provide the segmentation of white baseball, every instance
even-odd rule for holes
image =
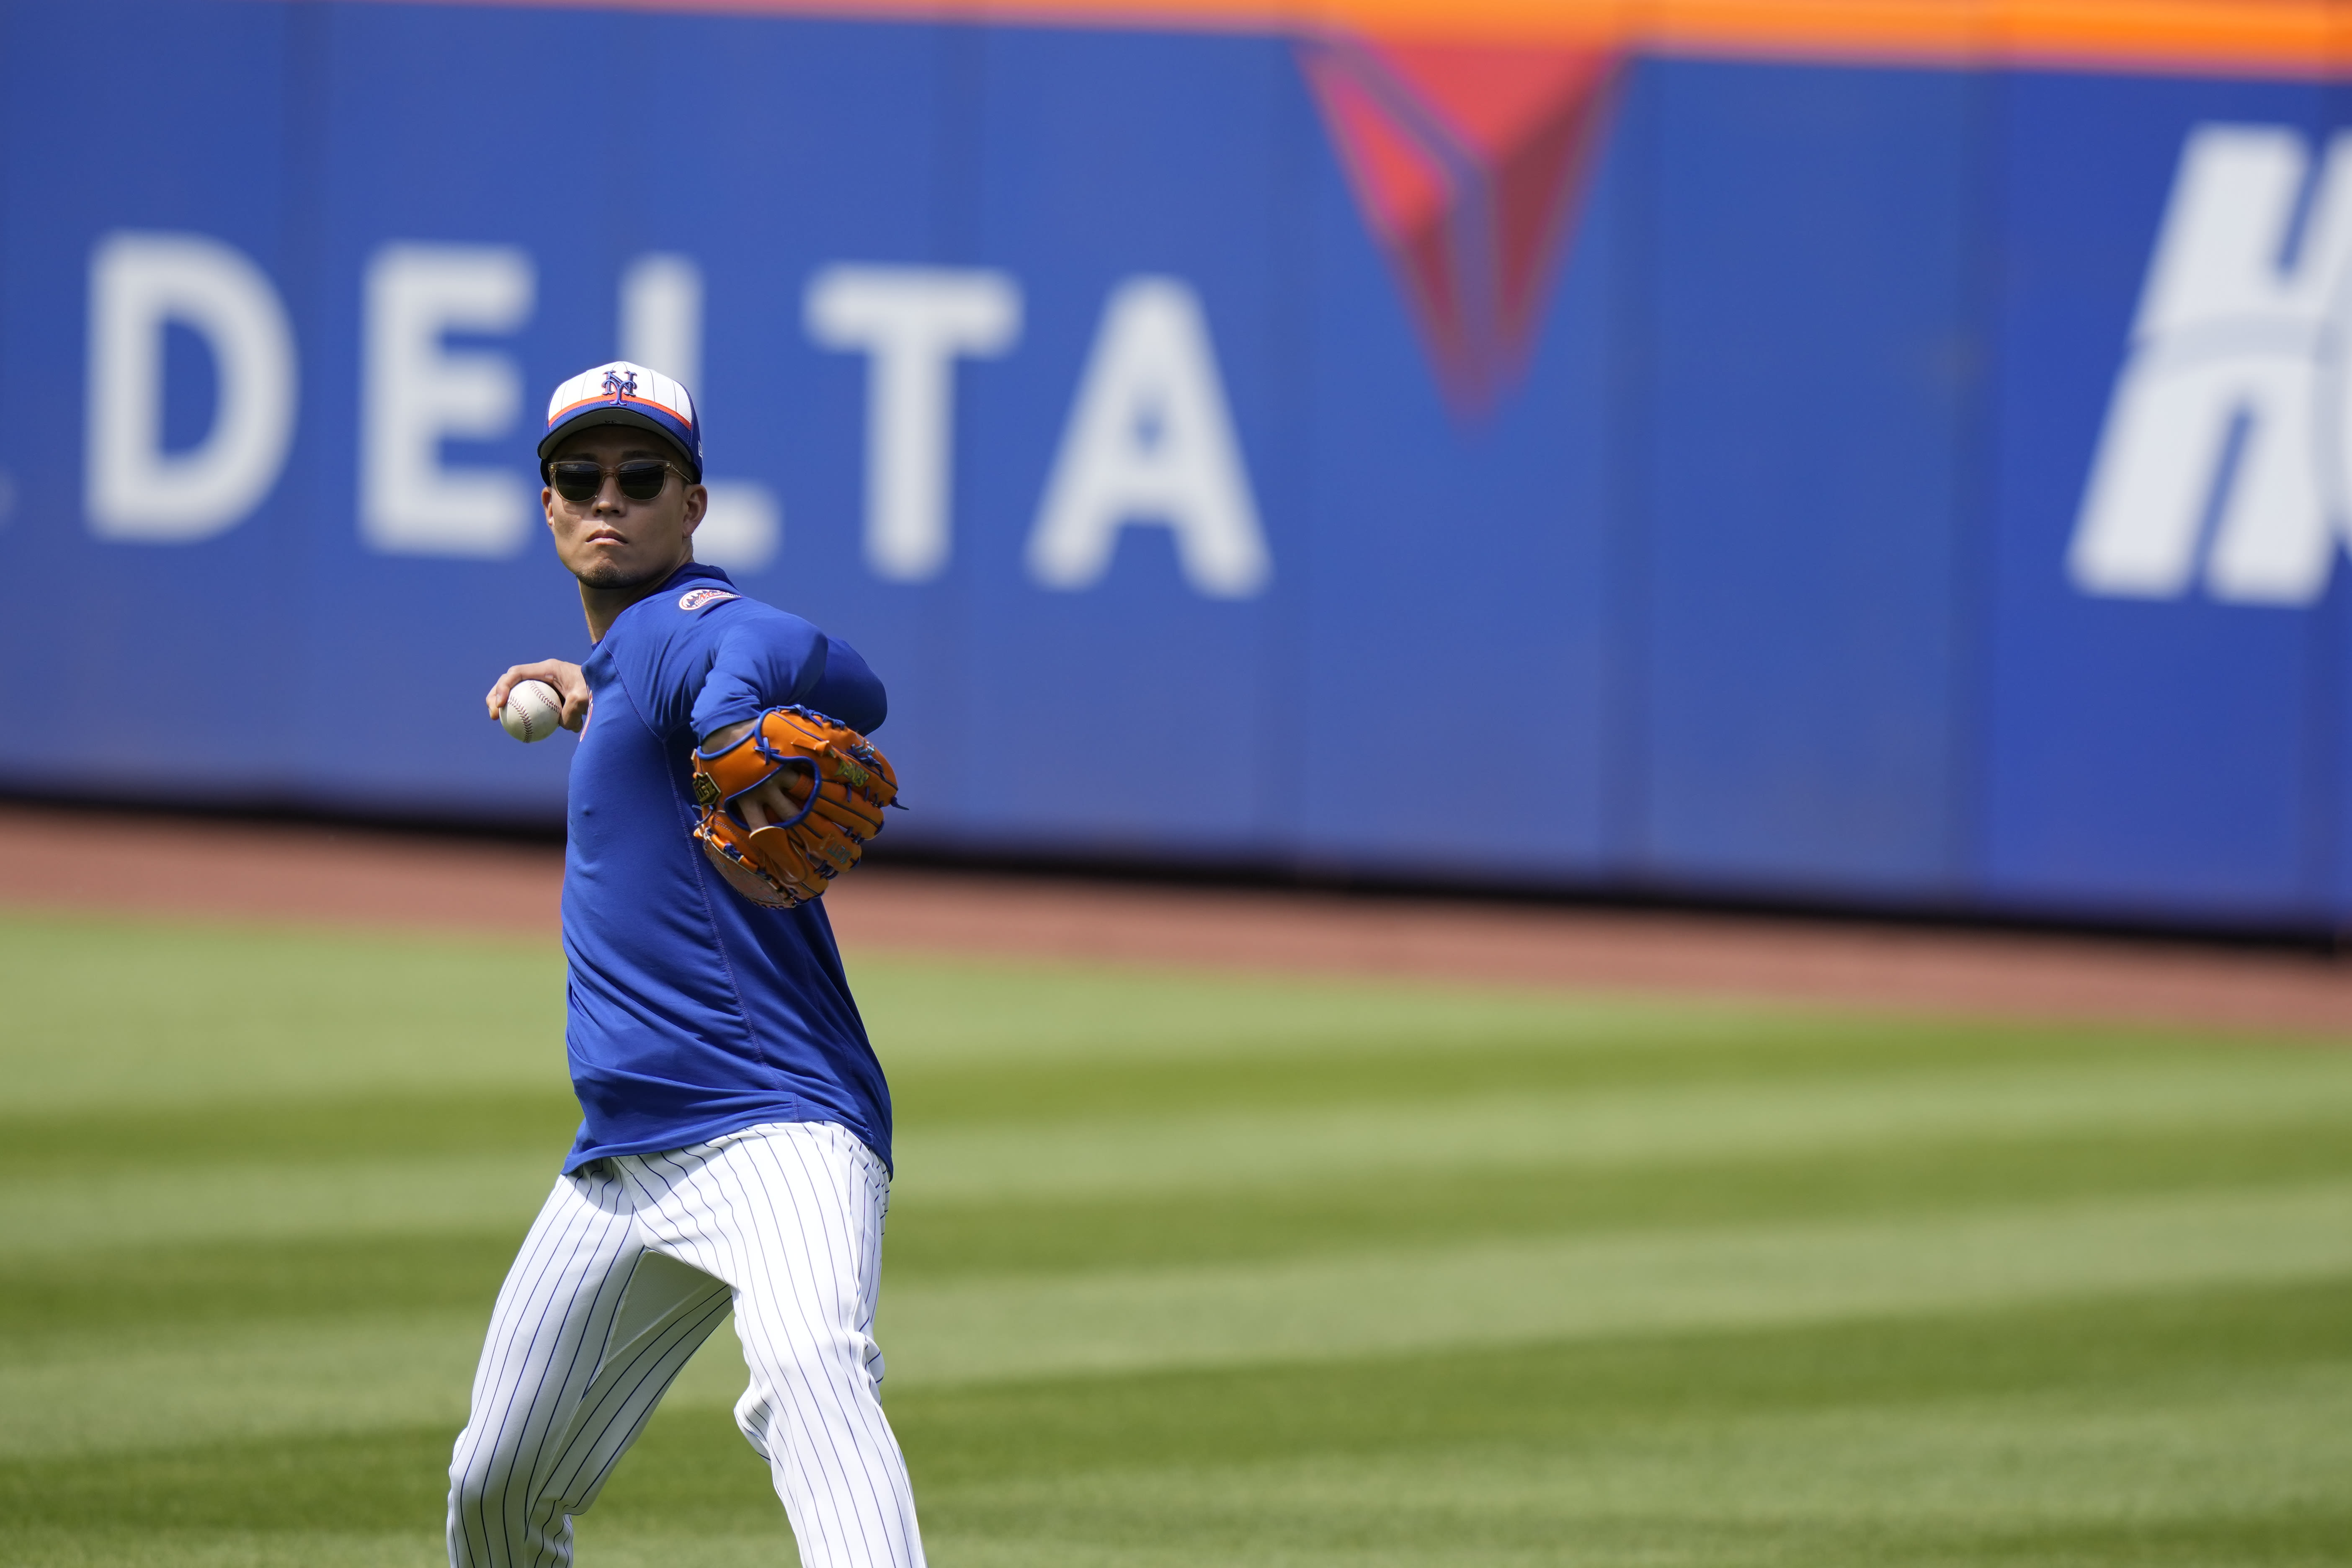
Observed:
[[[548,738],[561,727],[562,698],[549,682],[528,679],[513,687],[499,717],[504,730],[520,742],[533,742]]]

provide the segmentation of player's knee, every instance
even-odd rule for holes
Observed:
[[[453,1468],[448,1500],[449,1521],[453,1539],[458,1535],[474,1536],[484,1533],[484,1524],[488,1517],[490,1500],[499,1489],[494,1479],[484,1469],[458,1470]]]
[[[470,1428],[459,1437],[449,1470],[450,1488],[449,1503],[453,1519],[480,1520],[487,1517],[498,1499],[508,1493],[515,1456],[501,1451],[494,1443],[475,1441]]]
[[[763,1455],[772,1454],[771,1435],[795,1404],[843,1405],[875,1399],[882,1361],[871,1337],[853,1331],[771,1342],[766,1353],[754,1359],[755,1376],[735,1410],[738,1426]]]
[[[869,1335],[845,1329],[795,1345],[792,1370],[804,1379],[829,1386],[843,1384],[866,1385],[876,1381],[875,1372],[880,1365],[878,1347]]]

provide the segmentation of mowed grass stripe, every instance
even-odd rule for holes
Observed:
[[[1654,1051],[1738,1049],[1786,1025],[1789,1036],[1825,1040],[1868,1031],[1868,1023],[1844,1016],[1826,1020],[1811,1010],[1722,1002],[1599,997],[1528,989],[1354,977],[1284,976],[1001,957],[971,961],[853,952],[845,955],[864,1013],[896,1071],[959,1085],[962,1069],[977,1064],[1018,1075],[1032,1068],[1086,1072],[1109,1063],[1129,1069],[1232,1062],[1246,1068],[1269,1046],[1286,1058],[1346,1067],[1465,1041],[1488,1050],[1549,1053],[1585,1047],[1606,1052],[1632,1044]]]
[[[166,1174],[145,1169],[49,1180],[19,1179],[0,1189],[0,1248],[16,1258],[135,1246],[302,1237],[338,1238],[510,1226],[517,1239],[546,1199],[560,1164],[560,1151],[533,1153],[355,1161],[317,1165],[284,1163],[246,1166],[197,1166]]]
[[[2060,1036],[2029,1026],[1972,1031],[1862,1018],[1758,1018],[1747,1031],[1727,1030],[1719,1016],[1675,1016],[1605,1028],[1565,1006],[1550,1018],[1523,1014],[1507,1033],[1483,1033],[1456,1016],[1369,1034],[1324,1029],[1211,1037],[1183,1059],[1132,1058],[1111,1044],[1091,1059],[1035,1064],[982,1057],[956,1063],[899,1061],[896,1037],[886,1032],[903,1112],[933,1126],[1164,1114],[1255,1107],[1280,1110],[1532,1094],[1549,1097],[1707,1083],[1727,1087],[1789,1079],[1892,1078],[1925,1070],[2147,1063],[2164,1055],[2205,1056],[2210,1047],[2144,1033]],[[1343,1060],[1332,1058],[1335,1041],[1348,1047]]]
[[[0,994],[8,999],[0,1058],[7,1075],[6,1115],[164,1111],[200,1116],[205,1107],[291,1099],[414,1091],[561,1089],[563,1083],[563,964],[554,943],[477,936],[443,938],[402,931],[300,931],[87,917],[0,915]]]
[[[893,1391],[889,1402],[924,1499],[927,1538],[940,1558],[1147,1568],[1178,1551],[1253,1564],[1331,1558],[1403,1564],[1556,1561],[1563,1541],[1587,1563],[1723,1563],[2049,1564],[2338,1563],[2349,1521],[2343,1506],[2303,1500],[2338,1487],[2344,1463],[2341,1371],[2352,1351],[2352,1289],[2338,1285],[2113,1300],[2001,1312],[1741,1333],[1659,1336],[1304,1365]],[[373,1564],[397,1542],[415,1563],[432,1560],[449,1427],[428,1424],[340,1437],[289,1437],[89,1458],[0,1461],[0,1559],[39,1563]],[[788,1557],[764,1475],[720,1410],[667,1408],[580,1531],[593,1561],[730,1563]],[[1879,1447],[1924,1452],[1908,1476],[1872,1462]],[[2197,1495],[2146,1506],[2173,1476],[2201,1477]],[[2028,1484],[2063,1503],[2063,1512],[2020,1495]],[[1948,1423],[1968,1426],[1967,1441],[1938,1440]]]
[[[437,1421],[453,1438],[465,1420],[468,1390],[487,1317],[487,1310],[349,1317],[313,1325],[274,1321],[147,1337],[145,1345],[98,1344],[27,1365],[0,1365],[0,1457],[142,1450],[285,1433],[352,1433],[384,1426]]]
[[[552,1169],[579,1126],[581,1111],[567,1082],[545,1090],[371,1094],[360,1097],[264,1099],[197,1110],[90,1111],[42,1115],[0,1115],[0,1184],[52,1176],[158,1170],[175,1173],[198,1165],[247,1165],[280,1162],[314,1164],[436,1155],[472,1157],[500,1151],[535,1152]]]
[[[2042,1300],[2352,1275],[2352,1182],[2275,1191],[1912,1217],[1897,1222],[1632,1236],[1258,1266],[894,1288],[886,1293],[880,1331],[896,1387],[1011,1380],[1044,1375],[1323,1359],[1675,1328],[1701,1331],[2005,1307]],[[207,1330],[130,1351],[110,1335],[0,1370],[0,1455],[151,1447],[166,1431],[176,1440],[299,1429],[341,1430],[457,1415],[479,1331],[479,1313],[444,1313]],[[684,1403],[730,1404],[743,1386],[740,1354],[722,1338],[687,1372],[675,1396]]]
[[[517,1228],[501,1224],[481,1232],[437,1232],[424,1236],[348,1236],[281,1241],[210,1242],[53,1254],[29,1258],[0,1257],[0,1361],[40,1361],[63,1344],[97,1337],[118,1348],[135,1348],[158,1332],[168,1336],[211,1325],[382,1316],[447,1309],[487,1314],[517,1249]]]
[[[1808,1076],[1790,1082],[1675,1084],[1642,1090],[1463,1098],[1399,1105],[1110,1119],[977,1129],[908,1127],[898,1184],[905,1201],[974,1201],[1055,1195],[1237,1191],[1321,1174],[1558,1164],[1616,1167],[1942,1141],[2125,1129],[2233,1127],[2336,1118],[2352,1129],[2352,1054],[2314,1052],[2243,1060],[2205,1058],[1922,1071],[1852,1079]]]
[[[1158,1563],[1178,1544],[1215,1562],[1673,1563],[2341,1563],[2349,1508],[2340,1484],[2352,1429],[2341,1417],[2352,1339],[2352,1290],[2340,1284],[2083,1301],[1986,1313],[1712,1334],[1653,1335],[1311,1364],[899,1391],[890,1406],[925,1500],[927,1537],[959,1561],[1006,1561],[1020,1544],[1041,1563]],[[668,1411],[582,1531],[599,1552],[667,1528],[755,1538],[763,1505],[719,1415]]]
[[[893,1420],[908,1424],[934,1479],[988,1485],[1032,1469],[1074,1475],[1126,1466],[1247,1463],[1312,1455],[1409,1454],[1455,1447],[1600,1444],[1645,1425],[1917,1407],[1931,1411],[2011,1398],[2125,1411],[2212,1387],[2310,1380],[2329,1388],[2352,1358],[2352,1279],[2279,1285],[2236,1286],[2055,1300],[1961,1313],[1932,1313],[1739,1330],[1657,1331],[1273,1365],[1092,1374],[894,1391]]]
[[[908,1130],[932,1135],[1072,1122],[1095,1123],[1245,1112],[1275,1116],[1522,1102],[1538,1109],[1575,1098],[1601,1117],[1626,1095],[1664,1090],[1736,1098],[1756,1093],[1804,1094],[1806,1084],[1844,1084],[1852,1093],[1937,1088],[1934,1074],[1958,1074],[1967,1093],[2005,1071],[2063,1100],[2074,1090],[2066,1073],[2097,1091],[2107,1075],[2202,1077],[2221,1084],[2225,1103],[2246,1075],[2244,1063],[2172,1042],[2054,1046],[2029,1034],[1979,1048],[1922,1047],[1914,1037],[1881,1031],[1663,1046],[1638,1034],[1598,1043],[1557,1031],[1545,1049],[1527,1041],[1501,1050],[1475,1037],[1420,1037],[1409,1053],[1369,1048],[1339,1073],[1314,1050],[1297,1057],[1270,1042],[1245,1058],[1185,1063],[1101,1061],[1042,1069],[997,1066],[897,1072],[898,1120]],[[268,1159],[348,1159],[399,1152],[478,1152],[496,1147],[561,1146],[579,1122],[579,1109],[551,1057],[541,1088],[467,1086],[462,1092],[380,1087],[362,1094],[288,1094],[257,1084],[242,1101],[152,1108],[135,1104],[27,1110],[13,1100],[0,1107],[0,1180],[72,1170]],[[2352,1103],[2352,1068],[2337,1053],[2309,1052],[2310,1061],[2273,1066],[2305,1076],[2319,1102]],[[326,1036],[310,1047],[320,1058],[362,1054],[369,1043]]]
[[[11,1003],[0,1058],[9,1073],[6,1113],[119,1113],[464,1086],[499,1093],[562,1086],[563,968],[553,940],[321,930],[0,910],[0,991]],[[994,1073],[1042,1066],[1076,1073],[1222,1059],[1248,1064],[1271,1048],[1295,1058],[1345,1062],[1455,1044],[1549,1054],[1583,1038],[1609,1047],[1683,1041],[1719,1048],[1752,1039],[1758,1016],[1739,1006],[1597,1003],[1555,995],[1410,984],[1391,986],[1007,962],[970,964],[856,956],[853,966],[863,1007],[890,1068],[909,1079],[939,1072],[951,1115],[967,1068]]]
[[[155,1529],[131,1529],[107,1522],[69,1528],[38,1527],[9,1531],[0,1525],[0,1560],[52,1568],[77,1568],[103,1563],[109,1568],[435,1568],[436,1542],[415,1529],[375,1533],[327,1530],[299,1531],[247,1528],[221,1530],[190,1529],[184,1519],[174,1519]],[[748,1565],[761,1560],[746,1542],[737,1561]],[[363,1484],[379,1477],[352,1478]]]
[[[1979,1144],[1913,1144],[1816,1156],[1612,1171],[1579,1167],[1414,1173],[1403,1179],[1286,1184],[1208,1204],[1191,1196],[972,1205],[901,1204],[889,1226],[887,1277],[893,1289],[961,1278],[1157,1268],[1456,1246],[1475,1241],[1876,1217],[2168,1193],[2294,1186],[2329,1178],[2352,1179],[2352,1143],[2336,1123],[2210,1131],[2186,1142],[2175,1132],[2003,1141],[1992,1160]],[[464,1307],[485,1313],[513,1254],[522,1219],[502,1215],[479,1230],[162,1244],[0,1257],[0,1362],[35,1360],[93,1333],[116,1345],[161,1328]]]
[[[2221,1194],[2203,1194],[1875,1221],[1521,1242],[1257,1266],[919,1285],[886,1294],[881,1331],[896,1375],[917,1384],[1309,1358],[1624,1331],[1643,1327],[1727,1328],[2012,1304],[2066,1296],[2324,1278],[2352,1272],[2352,1182]]]
[[[1307,1257],[1496,1238],[1843,1218],[2173,1192],[2287,1185],[2352,1175],[2352,1142],[2339,1120],[2214,1129],[2048,1133],[2031,1139],[1902,1142],[1806,1153],[1602,1168],[1572,1163],[1507,1169],[1418,1169],[1366,1175],[1345,1168],[1208,1198],[1191,1193],[989,1202],[903,1201],[890,1217],[888,1276],[896,1283],[957,1276],[1058,1273]]]
[[[1908,1074],[1892,1080],[1816,1080],[1730,1089],[1704,1085],[1558,1098],[1517,1098],[1284,1115],[1259,1113],[929,1131],[910,1127],[898,1152],[900,1205],[1255,1193],[1275,1184],[1341,1181],[1386,1173],[1583,1167],[1607,1169],[2083,1132],[2305,1128],[2336,1119],[2352,1129],[2352,1057],[2310,1052],[2243,1062],[2200,1060]],[[16,1256],[189,1240],[412,1233],[529,1221],[551,1183],[562,1154],[559,1143],[537,1152],[234,1165],[191,1162],[163,1175],[137,1168],[66,1176],[19,1177],[0,1187],[0,1248]]]
[[[1642,1083],[1621,1072],[1566,1089],[1544,1074],[1503,1071],[1526,1060],[1475,1053],[1361,1063],[1317,1105],[1270,1105],[1244,1076],[1201,1070],[1218,1096],[1162,1096],[1161,1068],[1071,1074],[1062,1099],[1078,1113],[1040,1120],[1033,1097],[1015,1096],[990,1121],[942,1115],[935,1088],[901,1096],[900,1121],[935,1189],[1002,1186],[992,1154],[1006,1138],[1052,1137],[1062,1161],[1164,1127],[1167,1137],[1251,1139],[1263,1131],[1298,1131],[1307,1158],[1323,1159],[1332,1137],[1412,1151],[1483,1144],[1491,1162],[1514,1163],[1559,1148],[1607,1163],[1628,1146],[1769,1147],[1772,1137],[1850,1139],[1859,1125],[1908,1136],[1949,1127],[2015,1132],[2074,1128],[2103,1117],[2124,1127],[2168,1124],[2200,1112],[2225,1125],[2286,1109],[2352,1120],[2352,1053],[2194,1052],[2152,1047],[1956,1064],[1884,1046],[1834,1073],[1806,1054],[1749,1049],[1705,1075],[1679,1069]],[[199,1110],[0,1112],[0,1181],[90,1171],[276,1160],[329,1162],[406,1154],[477,1154],[494,1149],[562,1150],[578,1122],[579,1109],[565,1086],[542,1089],[269,1100]]]
[[[1185,1370],[886,1390],[893,1418],[925,1488],[1000,1491],[1027,1477],[1055,1477],[1100,1492],[1105,1472],[1191,1474],[1303,1460],[1576,1450],[1604,1468],[1612,1446],[1644,1433],[1723,1424],[1803,1426],[1914,1410],[1929,1422],[2010,1406],[2043,1415],[2105,1412],[2128,1425],[2150,1411],[2235,1391],[2306,1391],[2313,1409],[2335,1410],[2352,1349],[2352,1280],[2045,1303],[2011,1310],[1720,1332],[1659,1333],[1247,1368]],[[429,1528],[453,1429],[426,1422],[340,1436],[234,1439],[117,1453],[102,1464],[28,1457],[0,1462],[0,1526],[70,1520],[97,1500],[122,1525],[151,1526],[179,1517],[223,1529],[262,1520],[284,1530]],[[773,1520],[764,1473],[719,1410],[668,1406],[594,1517],[602,1527],[658,1512],[726,1529]],[[2201,1434],[2189,1426],[2168,1434],[2168,1449],[2194,1452]]]
[[[846,954],[870,1029],[906,1094],[939,1100],[925,1110],[952,1121],[967,1103],[989,1118],[1058,1110],[1064,1092],[1090,1098],[1096,1074],[1116,1074],[1155,1101],[1209,1102],[1229,1083],[1254,1099],[1348,1100],[1360,1078],[1421,1069],[1443,1078],[1459,1059],[1474,1089],[1480,1073],[1565,1077],[1580,1083],[1735,1075],[1759,1062],[1826,1071],[2124,1056],[2237,1044],[2271,1051],[2282,1044],[2275,1037],[2209,1028],[1970,1019],[1820,1009],[1801,1003],[1672,994],[1614,995],[1373,976],[1284,976],[1068,962],[866,955]]]
[[[2188,1521],[2284,1505],[2342,1519],[2352,1514],[2340,1478],[2352,1463],[2352,1433],[2329,1413],[2352,1400],[2352,1372],[2335,1366],[2198,1386],[2159,1384],[2121,1407],[2085,1409],[2078,1400],[2022,1394],[1939,1402],[1932,1409],[1877,1408],[1661,1421],[1616,1437],[1605,1460],[1576,1448],[1539,1452],[1501,1444],[1465,1447],[1441,1463],[1425,1455],[1273,1459],[1156,1476],[1157,1504],[1239,1524],[1289,1516],[1277,1534],[1304,1548],[1344,1539],[1367,1509],[1378,1509],[1390,1533],[1410,1520],[1436,1545],[1468,1515],[1526,1521],[1543,1515],[1753,1524],[1806,1516],[1858,1522],[1899,1517],[1942,1531],[1973,1527],[1989,1504],[2023,1521]],[[1048,1472],[1007,1488],[1000,1481],[940,1500],[950,1510],[1009,1523],[1087,1505],[1088,1490]],[[1689,1481],[1695,1469],[1709,1479],[1695,1494]]]
[[[1155,1473],[1149,1515],[1103,1489],[1034,1471],[1013,1485],[946,1491],[932,1506],[940,1525],[1020,1539],[1041,1519],[1059,1520],[1069,1539],[1148,1543],[1155,1521],[1189,1514],[1191,1531],[1265,1557],[1358,1541],[1375,1550],[1412,1546],[1438,1556],[1468,1547],[1536,1545],[1546,1524],[1599,1528],[1621,1552],[1661,1533],[1842,1531],[1862,1538],[1898,1521],[1913,1538],[1993,1554],[2022,1543],[2032,1528],[2112,1532],[2111,1544],[2273,1512],[2312,1526],[2352,1521],[2340,1478],[2352,1459],[2352,1440],[2328,1409],[2352,1397],[2352,1380],[2333,1370],[2217,1388],[2172,1389],[2132,1410],[2092,1410],[2026,1395],[1916,1409],[1666,1423],[1616,1436],[1604,1455],[1580,1448],[1538,1452],[1499,1445],[1432,1457],[1280,1459]]]

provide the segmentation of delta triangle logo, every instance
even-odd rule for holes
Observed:
[[[1301,64],[1367,224],[1391,258],[1449,400],[1465,415],[1490,409],[1522,371],[1609,118],[1619,62],[1615,51],[1336,39],[1304,40],[1298,47]]]

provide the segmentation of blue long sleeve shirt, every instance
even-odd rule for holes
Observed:
[[[723,571],[689,563],[654,594],[621,612],[582,668],[594,700],[571,768],[562,927],[569,969],[567,1055],[584,1120],[564,1167],[568,1172],[601,1156],[678,1149],[763,1121],[837,1121],[887,1161],[891,1158],[889,1095],[852,995],[821,900],[785,911],[755,905],[729,887],[692,840],[691,749],[700,736],[781,704],[801,703],[869,733],[887,713],[883,687],[856,651],[800,618],[736,594]]]

